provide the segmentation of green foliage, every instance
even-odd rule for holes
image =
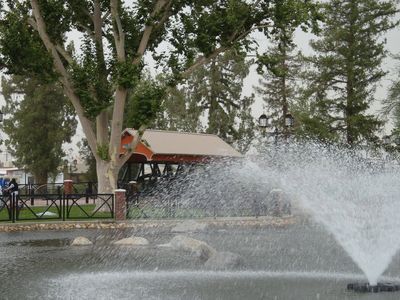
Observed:
[[[259,82],[259,86],[255,88],[256,92],[262,96],[265,104],[265,110],[272,120],[272,124],[281,132],[286,131],[285,120],[285,115],[292,111],[292,107],[296,100],[298,92],[298,86],[300,67],[301,67],[300,54],[295,53],[296,47],[292,41],[293,37],[293,33],[288,27],[288,31],[281,29],[278,37],[273,42],[270,48],[264,53],[258,57],[257,66],[257,70],[263,77]]]
[[[229,51],[224,54],[219,56],[203,67],[196,70],[188,80],[186,85],[179,90],[173,90],[168,96],[163,103],[165,111],[158,121],[158,125],[162,128],[195,132],[204,130],[205,132],[218,135],[227,142],[235,145],[243,151],[247,151],[246,146],[250,146],[250,141],[253,136],[254,123],[251,114],[250,106],[254,101],[254,97],[241,97],[244,78],[248,75],[250,62],[246,62],[244,54],[233,51]],[[202,115],[206,115],[208,123],[204,129],[201,123],[200,119]]]
[[[125,115],[124,119],[126,127],[130,127],[138,129],[142,126],[149,126],[154,123],[157,116],[161,109],[161,102],[165,95],[165,87],[160,83],[150,78],[148,78],[141,81],[132,92],[128,97],[128,102],[126,106]]]
[[[24,0],[8,0],[1,2],[7,4],[1,12],[0,29],[0,69],[11,74],[40,74],[52,79],[61,75],[64,86],[78,110],[83,107],[85,116],[78,114],[81,120],[88,118],[92,122],[101,112],[109,111],[112,105],[116,109],[111,115],[118,114],[124,110],[125,99],[114,100],[116,94],[122,97],[127,91],[133,98],[127,102],[130,107],[127,114],[129,123],[137,125],[151,122],[155,115],[160,113],[158,109],[160,98],[154,102],[154,96],[162,97],[163,93],[157,88],[144,92],[141,87],[147,79],[142,77],[148,53],[152,55],[158,68],[164,68],[164,75],[168,76],[170,86],[180,84],[193,70],[225,50],[234,49],[242,54],[257,45],[250,35],[253,30],[260,29],[269,37],[275,35],[274,28],[277,24],[310,25],[314,24],[308,18],[315,18],[313,1],[299,0],[263,0],[259,1],[237,0],[181,0],[161,1],[166,5],[155,13],[156,1],[146,0],[130,1],[117,1],[118,20],[111,12],[110,1],[104,0],[93,1],[85,0],[37,0],[49,40],[43,35],[39,37],[35,23],[35,18],[31,6],[32,1]],[[219,96],[213,97],[218,102],[212,104],[210,124],[210,131],[217,132],[218,118],[229,124],[236,124],[234,111],[240,107],[238,94],[241,87],[235,82],[232,86],[232,90],[223,92],[218,85],[227,86],[229,79],[216,80],[213,89]],[[107,132],[119,132],[122,122],[111,122],[110,118],[101,118],[106,124],[100,124],[84,122],[85,131],[96,130],[95,125],[110,129],[111,125],[118,127]],[[68,36],[75,30],[81,33],[80,48],[76,51],[66,45]],[[227,140],[231,140],[237,129],[221,123],[221,133]],[[100,130],[102,136],[97,138],[100,141],[112,140]],[[206,85],[202,84],[195,92],[201,94]],[[58,68],[57,73],[50,69],[51,62],[54,68]],[[96,7],[100,7],[100,13],[96,15]],[[59,65],[57,57],[61,59],[63,66]],[[123,93],[116,93],[118,88]],[[44,43],[48,46],[46,51]]]
[[[109,151],[109,145],[107,144],[97,144],[97,154],[101,160],[105,161],[109,161],[110,160]]]
[[[36,77],[40,77],[44,80],[49,81],[54,80],[55,76],[52,67],[52,60],[39,37],[31,27],[27,26],[28,18],[27,13],[28,9],[26,5],[16,5],[13,10],[6,13],[2,13],[0,17],[0,68],[5,69],[8,74],[27,75],[32,74]]]
[[[131,89],[135,87],[138,83],[140,79],[141,66],[134,65],[130,62],[118,62],[115,67],[115,76],[114,74],[115,82],[116,84],[123,87],[127,89]]]
[[[34,174],[36,180],[47,180],[48,175],[56,175],[59,167],[62,163],[62,159],[65,154],[62,149],[63,142],[70,142],[71,136],[75,133],[76,123],[75,116],[71,108],[63,94],[60,86],[55,83],[44,83],[38,80],[24,77],[15,76],[8,80],[3,77],[2,82],[3,95],[6,101],[6,105],[3,110],[7,117],[5,118],[3,129],[10,139],[5,142],[7,146],[16,159],[15,164],[26,169]]]
[[[308,88],[305,92],[305,97],[308,97],[317,114],[308,117],[328,121],[324,126],[330,128],[329,130],[338,134],[341,141],[352,145],[364,141],[375,140],[375,133],[383,123],[372,115],[368,115],[367,111],[371,103],[375,101],[374,96],[377,82],[386,74],[381,68],[382,61],[386,53],[384,47],[386,41],[381,39],[381,35],[398,24],[392,20],[396,12],[396,1],[354,0],[332,0],[324,4],[323,8],[325,23],[322,29],[322,37],[310,44],[317,54],[307,59],[309,69],[305,74]]]
[[[155,126],[156,128],[187,132],[194,132],[203,131],[203,129],[200,121],[200,117],[203,111],[194,98],[186,96],[186,89],[178,89],[170,87],[166,96],[163,100],[161,109],[157,116]]]
[[[398,66],[397,69],[397,80],[394,81],[389,88],[388,98],[384,100],[384,113],[387,115],[392,114],[394,121],[396,135],[399,135],[400,127],[400,66]],[[399,62],[400,60],[400,55],[395,56],[395,57]]]
[[[74,86],[75,92],[78,96],[85,111],[87,116],[94,118],[103,110],[110,106],[112,102],[112,92],[111,85],[107,79],[107,74],[101,65],[102,65],[103,61],[96,58],[94,50],[95,46],[92,42],[87,41],[83,49],[84,51],[79,60],[75,64],[71,66],[72,73],[71,78]]]
[[[78,142],[79,152],[80,155],[83,159],[85,163],[88,167],[88,169],[85,175],[85,180],[89,182],[96,182],[97,180],[96,162],[95,158],[93,154],[90,150],[88,143],[86,139],[84,139],[80,142]]]

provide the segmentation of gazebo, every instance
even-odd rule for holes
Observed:
[[[205,164],[217,159],[236,158],[243,157],[240,153],[216,135],[158,130],[151,130],[149,129],[144,132],[140,141],[130,156],[120,175],[120,180],[123,182],[135,181],[146,178],[155,178],[164,176],[175,175],[179,172],[186,166],[192,166],[198,164]],[[137,131],[131,128],[127,128],[122,132],[121,141],[121,147],[120,151],[121,155],[127,153]]]

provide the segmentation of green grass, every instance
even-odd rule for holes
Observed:
[[[129,209],[128,218],[132,219],[145,218],[152,218],[156,219],[163,218],[195,218],[208,217],[213,216],[210,212],[206,212],[202,210],[196,209],[174,209],[170,210],[162,208],[152,207],[148,207],[140,209],[136,207]]]
[[[37,218],[35,214],[37,214],[46,211],[47,208],[47,206],[31,206],[31,210],[25,207],[21,209],[19,214],[18,221],[28,220],[33,221],[30,219],[39,220],[62,220],[62,216],[59,216],[59,212],[58,212],[56,207],[52,206],[47,211],[57,214],[54,216],[43,216],[43,218]],[[66,213],[66,219],[81,219],[86,220],[89,218],[85,213],[85,212],[90,216],[91,216],[95,207],[95,204],[86,204],[79,207],[75,206],[70,207],[70,212],[68,218]],[[111,212],[96,212],[92,218],[111,218]],[[6,208],[3,208],[0,212],[0,220],[8,220],[9,216],[8,217],[8,212]]]
[[[214,213],[212,210],[190,209],[184,209],[180,208],[169,210],[164,208],[152,207],[145,207],[140,209],[137,207],[132,207],[129,211],[128,215],[128,219],[152,218],[156,219],[167,218],[195,218],[210,217],[214,217]],[[239,216],[243,217],[248,216],[255,216],[254,211],[250,210],[230,211],[225,209],[226,210],[217,210],[216,215],[218,217],[232,217]]]

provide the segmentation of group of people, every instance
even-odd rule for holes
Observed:
[[[17,196],[19,190],[18,185],[15,179],[16,178],[12,178],[10,182],[8,183],[7,187],[1,189],[1,192],[3,195],[8,194],[12,196]]]
[[[7,201],[8,201],[8,197],[16,199],[18,194],[18,185],[14,177],[5,187],[2,183],[0,186],[0,195],[4,195],[2,196],[4,197],[0,198],[0,210],[5,206]]]

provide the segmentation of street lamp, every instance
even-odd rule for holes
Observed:
[[[389,145],[391,142],[391,137],[390,135],[386,135],[382,137],[382,141],[384,145]]]
[[[285,120],[285,126],[290,128],[291,127],[294,125],[294,118],[289,112],[287,115],[286,113]]]
[[[263,113],[259,118],[258,121],[258,126],[264,130],[267,128],[271,127],[271,125],[269,121],[270,120],[267,116],[267,115]],[[288,129],[294,126],[294,117],[289,113],[287,113],[284,118],[284,124],[287,130]],[[278,142],[278,136],[281,134],[287,135],[289,131],[285,130],[281,132],[278,129],[278,127],[274,127],[276,128],[271,132],[268,133],[273,136],[274,136],[274,142],[276,146]]]
[[[259,117],[258,124],[259,122],[259,127],[261,128],[265,128],[269,127],[269,125],[268,121],[269,121],[268,117],[264,114],[263,114]]]

